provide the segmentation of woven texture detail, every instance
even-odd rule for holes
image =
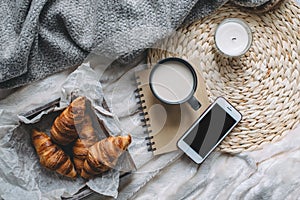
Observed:
[[[227,5],[224,6],[212,15],[190,25],[186,27],[181,28],[171,36],[162,41],[149,51],[148,62],[150,67],[162,58],[174,56],[188,59],[197,59],[197,66],[202,71],[205,81],[210,100],[212,101],[219,96],[224,96],[243,114],[243,118],[241,122],[225,139],[219,146],[218,150],[229,153],[238,153],[247,150],[254,150],[262,147],[263,144],[276,141],[282,137],[289,131],[297,126],[300,121],[300,55],[300,8],[294,0],[286,0],[276,9],[270,12],[262,14],[256,14],[244,12],[235,7]],[[253,33],[253,42],[249,51],[244,55],[238,58],[229,58],[224,56],[217,51],[214,41],[214,33],[218,24],[224,19],[230,17],[236,17],[245,20],[249,25]]]

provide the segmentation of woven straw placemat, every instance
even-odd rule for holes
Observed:
[[[300,121],[300,18],[300,8],[294,0],[286,0],[276,9],[270,12],[262,14],[256,14],[244,12],[231,5],[226,5],[212,15],[190,25],[179,29],[171,36],[162,41],[149,51],[148,60],[150,67],[162,58],[174,56],[189,59],[196,58],[200,69],[206,82],[206,87],[209,94],[210,102],[219,96],[224,96],[243,114],[243,118],[241,122],[228,136],[219,146],[220,151],[230,153],[237,153],[246,150],[254,150],[262,147],[263,144],[276,141],[282,137],[290,130],[296,127]],[[249,25],[253,33],[253,42],[251,48],[246,54],[239,58],[228,58],[220,54],[215,47],[214,38],[214,33],[218,24],[223,20],[230,17],[236,17],[245,20]]]

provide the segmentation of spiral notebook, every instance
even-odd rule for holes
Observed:
[[[201,107],[196,111],[187,103],[180,105],[170,105],[163,103],[156,98],[152,93],[149,84],[149,77],[151,69],[148,69],[141,71],[136,72],[135,74],[138,87],[137,92],[137,97],[141,106],[142,113],[144,125],[146,129],[145,133],[147,134],[146,139],[150,141],[146,144],[149,146],[148,151],[153,151],[153,155],[157,155],[177,150],[177,142],[182,135],[188,130],[195,121],[205,110],[209,105],[209,101],[206,89],[205,83],[200,73],[197,68],[193,66],[197,75],[198,82],[195,94],[194,95],[200,103]]]

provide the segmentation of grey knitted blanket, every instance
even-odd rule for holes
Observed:
[[[11,88],[23,85],[63,70],[72,66],[80,64],[89,53],[94,50],[113,59],[119,58],[120,62],[128,62],[144,49],[149,47],[158,40],[166,36],[184,22],[188,23],[207,15],[229,0],[159,0],[155,1],[149,0],[122,0],[118,1],[104,0],[20,0],[16,1],[6,0],[1,0],[0,5],[0,88]],[[267,0],[234,0],[241,6],[259,6],[269,1]]]

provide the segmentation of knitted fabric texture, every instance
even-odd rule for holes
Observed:
[[[160,0],[154,1],[144,0],[134,1],[84,0],[76,1],[62,0],[58,1],[42,0],[24,0],[18,1],[2,0],[0,6],[0,88],[14,88],[43,78],[49,75],[80,64],[89,53],[93,50],[114,59],[121,57],[121,62],[128,62],[144,49],[148,48],[158,40],[167,36],[182,23],[189,23],[202,17],[206,16],[228,1],[226,0]],[[241,4],[256,6],[262,5],[267,0],[240,0]]]

